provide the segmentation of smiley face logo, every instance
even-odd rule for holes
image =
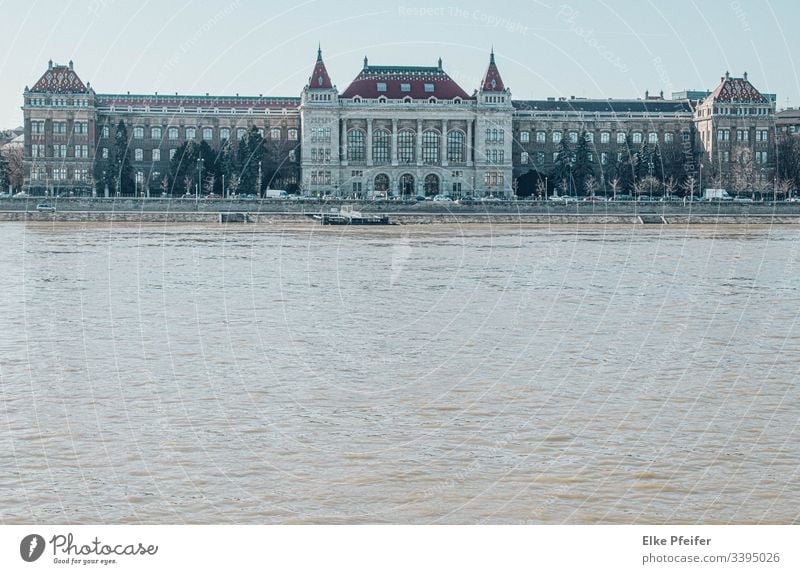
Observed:
[[[45,541],[43,537],[37,534],[29,534],[23,538],[20,544],[20,554],[23,560],[27,562],[33,562],[40,558],[45,549]]]

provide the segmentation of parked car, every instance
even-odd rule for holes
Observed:
[[[438,202],[451,202],[453,201],[451,197],[447,195],[440,194],[435,196],[434,195],[433,201]]]
[[[612,200],[616,201],[632,201],[633,199],[634,198],[630,195],[624,194],[619,194]]]
[[[55,207],[51,205],[48,203],[40,203],[36,206],[36,210],[42,212],[54,212],[56,211]]]
[[[753,203],[753,199],[748,197],[734,197],[732,202],[741,203]]]
[[[416,195],[415,200],[419,202],[420,201],[426,201],[428,198],[426,196],[422,195]]]
[[[603,197],[599,196],[588,196],[584,198],[583,199],[584,202],[602,202],[607,200]]]
[[[458,200],[462,203],[471,203],[479,201],[479,199],[475,197],[470,195],[465,195],[467,196],[463,196]]]
[[[15,193],[14,197],[19,198],[26,198],[30,196],[26,193],[24,192],[20,192],[16,194]]]

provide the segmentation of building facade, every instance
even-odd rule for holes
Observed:
[[[512,116],[511,93],[504,85],[492,54],[480,89],[470,96],[443,70],[441,59],[436,67],[370,66],[366,57],[361,71],[341,94],[332,83],[319,50],[314,71],[303,91],[300,112],[303,129],[302,162],[303,188],[312,194],[332,192],[337,195],[357,196],[434,196],[440,194],[471,195],[477,193],[507,197],[512,194],[511,161],[511,128]]]
[[[649,146],[662,163],[667,156],[681,165],[674,178],[704,176],[741,184],[741,166],[747,164],[752,176],[762,181],[771,177],[775,142],[775,98],[764,97],[747,79],[724,76],[714,91],[685,93],[702,97],[665,100],[663,95],[641,99],[571,99],[513,100],[491,52],[481,84],[469,94],[444,71],[441,58],[436,66],[372,66],[365,57],[361,70],[342,92],[333,84],[320,51],[301,97],[268,97],[100,94],[79,78],[71,62],[66,66],[50,64],[40,79],[24,92],[25,190],[38,195],[58,193],[116,195],[121,191],[98,185],[98,166],[113,153],[116,126],[125,125],[136,196],[184,194],[180,182],[168,182],[171,159],[183,142],[205,142],[217,151],[228,141],[235,147],[249,129],[257,129],[284,168],[242,193],[260,193],[267,187],[318,195],[354,197],[433,196],[439,194],[507,197],[536,195],[543,179],[549,194],[560,185],[550,179],[563,141],[574,148],[583,139],[589,147],[588,160],[600,193],[607,192],[607,183],[636,150]],[[568,188],[560,193],[584,194],[584,189]],[[650,165],[650,174],[659,176],[660,165]]]

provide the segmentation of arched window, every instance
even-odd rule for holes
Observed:
[[[422,149],[422,155],[423,163],[428,165],[437,164],[439,163],[440,137],[439,133],[432,130],[423,132]]]
[[[374,184],[374,191],[382,193],[388,192],[389,188],[389,177],[385,174],[380,174],[375,177]]]
[[[430,174],[425,177],[424,184],[424,191],[426,196],[436,195],[439,194],[440,186],[440,180],[438,176],[434,174]]]
[[[373,142],[372,146],[373,156],[373,162],[376,164],[384,164],[389,163],[391,147],[391,137],[389,132],[385,130],[378,130],[373,133]]]
[[[349,162],[357,163],[361,163],[365,162],[366,156],[365,133],[363,130],[355,129],[348,132],[347,137],[347,158]]]
[[[459,164],[465,162],[465,137],[464,133],[458,130],[453,130],[448,133],[447,146],[447,150],[448,162],[452,164]]]
[[[414,177],[410,174],[405,174],[400,177],[399,183],[399,190],[402,195],[410,195],[414,193],[414,184],[415,186]]]
[[[409,130],[399,131],[397,138],[397,144],[398,162],[408,164],[415,162],[415,133]]]

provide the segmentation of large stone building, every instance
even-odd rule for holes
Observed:
[[[740,78],[735,78],[726,73],[714,91],[695,106],[695,123],[707,170],[707,178],[717,180],[716,186],[723,185],[740,189],[745,187],[764,188],[772,178],[775,156],[775,104],[757,90],[749,81],[746,73]]]
[[[72,66],[49,65],[47,71],[24,95],[26,189],[35,194],[64,193],[114,195],[119,191],[98,185],[97,164],[112,153],[116,125],[121,121],[127,127],[129,156],[137,195],[182,194],[179,182],[165,185],[172,156],[184,141],[206,142],[218,150],[226,139],[235,145],[250,127],[258,129],[267,145],[274,145],[285,169],[261,182],[259,191],[268,187],[298,190],[302,193],[365,197],[450,194],[505,197],[534,195],[545,180],[548,192],[584,193],[585,189],[566,188],[550,178],[562,140],[574,147],[583,137],[591,149],[588,158],[600,192],[606,191],[610,179],[641,146],[659,150],[655,157],[680,157],[680,171],[674,178],[703,176],[702,171],[732,185],[738,167],[749,161],[754,178],[768,179],[773,165],[775,101],[759,93],[747,79],[724,76],[715,91],[685,93],[702,98],[667,99],[647,95],[642,99],[610,99],[550,98],[543,100],[512,101],[510,90],[504,83],[492,52],[481,84],[469,94],[446,73],[441,63],[428,67],[370,65],[366,57],[358,74],[341,93],[332,82],[319,49],[311,76],[299,97],[268,97],[100,94],[82,82]],[[651,160],[650,175],[665,176]]]
[[[341,94],[332,84],[320,52],[312,75],[303,91],[300,112],[303,129],[302,166],[304,188],[312,193],[332,192],[347,195],[371,195],[430,196],[442,193],[465,194],[478,192],[507,196],[512,192],[511,165],[511,136],[512,110],[510,90],[505,87],[492,54],[481,88],[470,96],[443,70],[441,59],[435,67],[371,66],[365,57],[362,70]]]

